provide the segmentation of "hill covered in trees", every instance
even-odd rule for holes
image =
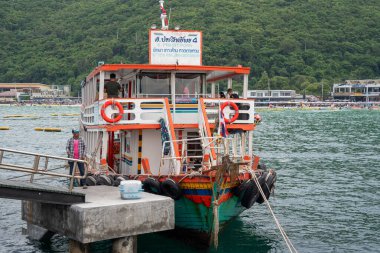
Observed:
[[[378,78],[380,74],[380,2],[376,0],[192,0],[170,0],[165,2],[166,10],[170,11],[170,25],[179,24],[183,29],[203,31],[203,65],[236,65],[251,66],[250,89],[270,88],[295,89],[299,92],[319,93],[321,82],[325,85],[324,89],[327,93],[332,83],[347,79],[363,79]],[[38,82],[50,84],[72,84],[74,89],[79,89],[79,83],[100,60],[109,63],[148,63],[148,30],[153,23],[160,24],[158,0],[61,0],[57,1],[43,0],[0,0],[0,82]]]

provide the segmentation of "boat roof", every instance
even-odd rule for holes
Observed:
[[[166,71],[170,71],[175,70],[184,73],[184,72],[193,73],[206,73],[207,82],[212,82],[228,78],[231,78],[237,75],[250,74],[250,68],[239,65],[234,67],[232,66],[215,66],[193,65],[175,65],[147,64],[105,64],[95,68],[87,77],[87,81],[88,80],[97,75],[102,71],[107,72],[121,72],[123,76],[133,72],[142,71],[159,71],[157,72]]]

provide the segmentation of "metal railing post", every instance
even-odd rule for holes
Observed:
[[[32,174],[30,179],[30,183],[33,183],[34,177],[34,175],[38,170],[39,163],[40,157],[39,155],[35,155],[35,157],[33,165],[33,174]]]
[[[4,152],[2,149],[0,152],[0,165],[2,162]]]
[[[75,171],[77,166],[77,162],[75,161],[73,165],[73,168],[70,175],[71,175],[70,179],[70,183],[69,190],[71,192],[73,188],[74,179]]]
[[[48,157],[45,157],[45,167],[44,165],[45,171],[47,171],[48,167]]]

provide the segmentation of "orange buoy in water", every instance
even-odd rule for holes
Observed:
[[[254,117],[255,123],[260,123],[262,119],[260,115],[259,114],[255,114]]]

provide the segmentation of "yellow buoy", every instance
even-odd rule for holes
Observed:
[[[40,131],[49,132],[61,132],[61,128],[42,128],[38,127],[33,129],[36,131]]]
[[[8,115],[4,116],[4,118],[14,118],[23,117],[26,115]]]
[[[6,126],[0,126],[0,130],[10,130],[10,128]]]
[[[78,116],[81,114],[75,113],[64,113],[66,114],[62,114],[62,116]]]
[[[47,132],[61,132],[61,128],[45,128],[44,131]]]
[[[3,118],[38,118],[34,115],[5,115],[7,116],[3,116]]]

